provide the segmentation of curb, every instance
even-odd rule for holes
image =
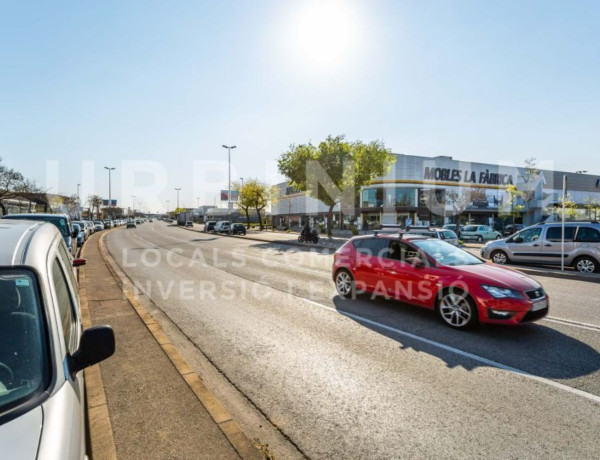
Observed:
[[[176,348],[170,341],[160,326],[135,298],[132,292],[125,288],[124,278],[119,273],[118,266],[103,244],[106,233],[103,233],[98,241],[100,253],[114,278],[120,285],[125,296],[138,315],[160,346],[180,375],[185,381],[241,458],[245,460],[264,460],[264,457],[220,402],[204,384],[201,378],[192,370]]]
[[[116,460],[117,456],[111,421],[99,363],[84,370],[84,375],[88,429],[87,449],[90,459],[99,460]],[[80,300],[83,328],[86,329],[92,326],[91,317],[88,306],[85,266],[78,270]],[[80,257],[84,257],[87,246],[83,245],[80,252]]]

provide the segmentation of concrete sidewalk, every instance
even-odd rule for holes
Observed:
[[[109,324],[114,328],[116,337],[116,354],[99,365],[86,370],[86,386],[90,424],[91,456],[94,460],[115,458],[130,459],[136,458],[153,459],[175,458],[180,459],[225,459],[246,458],[259,459],[263,457],[204,385],[199,377],[190,369],[150,315],[123,291],[120,281],[109,267],[101,246],[101,235],[93,235],[84,248],[83,255],[88,261],[80,272],[80,282],[84,320],[94,325]]]

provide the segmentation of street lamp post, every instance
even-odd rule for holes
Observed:
[[[179,190],[180,192],[181,188],[175,188],[175,189],[177,193],[177,206],[176,210],[180,209],[179,208]]]
[[[108,215],[110,220],[112,220],[111,201],[111,171],[117,169],[114,167],[106,167],[105,165],[104,169],[107,169],[109,173],[109,192],[108,211]]]
[[[244,178],[242,177],[240,177],[242,188],[244,187]]]
[[[131,196],[132,200],[132,213],[135,218],[135,200],[136,196]]]
[[[80,188],[81,184],[78,183],[77,186],[77,214],[79,219],[81,219],[81,211],[80,192]]]
[[[222,147],[227,149],[228,151],[228,210],[231,210],[232,206],[231,197],[231,150],[236,148],[236,146],[230,146],[222,145]]]

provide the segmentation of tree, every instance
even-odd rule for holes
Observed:
[[[600,208],[600,201],[591,196],[587,196],[584,200],[584,206],[587,212],[588,218],[591,220],[596,220],[597,218],[598,212],[598,208]]]
[[[289,150],[281,155],[278,161],[279,171],[288,178],[290,185],[321,201],[328,206],[328,237],[332,236],[333,209],[338,204],[354,209],[361,187],[368,185],[377,177],[387,175],[394,161],[394,157],[381,141],[374,141],[366,144],[360,141],[346,143],[344,135],[334,137],[329,136],[316,147],[312,143],[297,145],[291,145]]]
[[[2,211],[2,214],[6,214],[6,208],[3,202],[3,200],[18,198],[23,194],[28,193],[34,193],[42,190],[34,182],[27,179],[19,172],[2,164],[2,159],[0,156],[0,207]]]
[[[577,216],[577,206],[575,202],[571,198],[570,194],[567,192],[564,202],[564,215],[565,219],[575,219]],[[563,199],[564,198],[560,197],[557,204],[558,212],[559,217],[562,219],[563,215]]]
[[[460,230],[464,213],[471,204],[473,200],[473,195],[480,192],[479,191],[468,187],[460,187],[446,190],[445,200],[447,205],[450,205],[452,214],[456,216],[456,234],[460,239]]]
[[[93,217],[94,212],[93,211],[95,207],[96,209],[96,218],[99,219],[100,217],[100,206],[101,206],[103,202],[102,198],[98,195],[88,195],[88,202],[90,206],[90,210]]]
[[[529,215],[530,207],[531,202],[535,196],[535,192],[540,174],[539,170],[536,166],[537,161],[535,157],[529,157],[524,162],[524,173],[521,177],[523,184],[523,188],[519,192],[522,199],[526,204],[526,214]]]
[[[253,195],[251,191],[251,188],[246,186],[247,184],[242,185],[238,182],[233,182],[233,190],[236,190],[238,192],[238,196],[237,207],[245,212],[248,227],[250,226],[250,222],[249,211],[253,204]]]
[[[66,197],[63,199],[63,203],[66,207],[70,216],[73,217],[78,216],[79,208],[79,200],[76,194],[73,194],[73,195]]]
[[[269,185],[262,182],[255,178],[246,181],[240,191],[240,202],[238,202],[238,207],[242,201],[249,211],[250,208],[255,209],[258,219],[260,231],[264,229],[262,214],[262,210],[270,203],[275,202],[276,196],[274,189]],[[246,214],[249,224],[249,215],[247,210]]]
[[[502,219],[504,224],[504,220],[509,217],[511,218],[513,223],[515,223],[515,220],[520,217],[524,209],[524,205],[518,203],[518,199],[522,197],[522,193],[518,190],[516,186],[511,183],[506,189],[507,195],[508,193],[508,198],[499,209],[499,215]]]

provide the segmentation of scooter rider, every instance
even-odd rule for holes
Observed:
[[[311,223],[307,222],[304,227],[301,233],[302,236],[307,239],[311,236],[311,229],[310,224]]]

